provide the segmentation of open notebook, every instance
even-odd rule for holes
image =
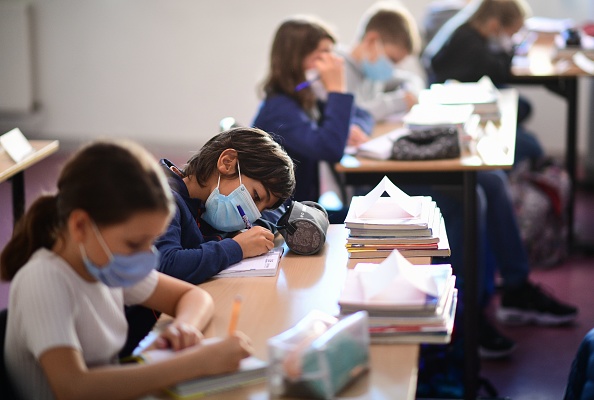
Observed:
[[[284,251],[284,247],[280,246],[272,249],[269,252],[259,256],[244,259],[238,263],[231,266],[215,275],[214,278],[235,277],[251,277],[276,276],[282,255]]]

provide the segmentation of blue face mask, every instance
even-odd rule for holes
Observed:
[[[109,249],[95,224],[93,223],[93,229],[100,244],[109,258],[109,262],[103,266],[98,266],[88,259],[84,248],[81,243],[79,246],[86,269],[94,278],[110,287],[129,287],[139,282],[147,276],[151,271],[157,267],[159,259],[159,255],[154,245],[150,251],[139,252],[129,255],[114,255]]]
[[[238,162],[238,168],[240,184],[233,192],[226,196],[220,193],[219,189],[220,183],[220,174],[217,186],[210,195],[205,204],[205,211],[202,215],[201,218],[215,229],[224,232],[234,232],[246,228],[246,224],[242,216],[238,210],[238,205],[242,208],[246,216],[250,223],[254,223],[261,215],[257,207],[247,189],[241,182],[241,174]]]
[[[394,71],[394,67],[393,63],[389,60],[385,54],[381,54],[375,62],[371,62],[366,59],[362,60],[362,67],[364,75],[369,79],[376,81],[385,82],[391,79],[393,75]]]

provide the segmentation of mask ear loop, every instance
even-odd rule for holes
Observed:
[[[239,160],[237,158],[237,165],[239,177],[240,183],[240,187],[242,184],[241,172],[240,167]]]
[[[97,227],[95,223],[92,220],[92,225],[91,225],[101,246],[104,250],[107,255],[110,262],[113,260],[113,255],[111,251],[108,247]]]

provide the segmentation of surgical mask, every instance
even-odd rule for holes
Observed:
[[[148,251],[139,252],[128,255],[113,254],[109,249],[94,222],[92,227],[99,242],[109,259],[107,264],[100,267],[88,259],[86,252],[82,243],[79,246],[86,270],[96,279],[101,282],[110,287],[129,287],[139,282],[149,275],[151,271],[157,267],[159,260],[159,256],[158,252],[154,246]]]
[[[217,186],[209,196],[205,204],[205,211],[202,215],[201,218],[215,229],[224,232],[234,232],[246,228],[246,224],[239,211],[238,206],[242,208],[246,216],[250,223],[254,223],[261,215],[248,190],[242,183],[241,178],[241,174],[238,161],[238,168],[240,185],[228,195],[221,194],[219,190],[220,182],[220,173]]]
[[[364,74],[368,79],[381,82],[385,82],[389,80],[393,77],[394,69],[394,65],[385,54],[383,51],[374,62],[369,61],[366,57],[362,62],[362,68]]]
[[[309,69],[305,71],[306,82],[309,82],[309,85],[314,94],[317,99],[321,101],[326,102],[328,97],[328,93],[323,83],[320,78],[318,71],[315,69]]]

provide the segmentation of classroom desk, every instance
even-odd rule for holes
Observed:
[[[565,153],[565,164],[572,183],[569,202],[568,237],[569,244],[573,244],[574,205],[577,162],[577,145],[578,103],[578,77],[591,76],[575,65],[571,59],[552,60],[555,33],[539,33],[537,38],[530,48],[526,56],[515,56],[512,68],[512,84],[541,85],[565,99],[567,107]]]
[[[214,297],[215,315],[204,334],[208,336],[226,336],[234,297],[239,294],[244,298],[237,328],[251,338],[257,357],[268,359],[267,339],[280,333],[293,326],[311,310],[317,309],[330,314],[337,314],[339,310],[337,301],[346,276],[347,266],[352,269],[357,262],[375,262],[371,260],[349,260],[345,246],[348,230],[342,225],[330,225],[327,235],[327,243],[321,252],[312,256],[300,256],[285,250],[277,277],[224,278],[212,280],[199,285]],[[419,344],[380,345],[372,344],[370,348],[370,370],[340,393],[339,398],[375,400],[415,399]],[[265,384],[256,384],[212,395],[218,400],[239,399],[261,400],[269,398]],[[409,260],[418,264],[430,263],[428,256]]]
[[[513,164],[513,150],[515,146],[518,95],[516,89],[503,89],[499,100],[501,120],[498,126],[498,135],[508,148],[509,152],[487,162],[476,154],[466,153],[457,159],[426,161],[389,161],[375,160],[356,157],[345,157],[334,168],[344,176],[344,184],[355,185],[376,185],[385,174],[397,185],[405,183],[443,184],[462,186],[464,194],[464,276],[466,282],[477,282],[478,276],[475,267],[477,263],[477,233],[476,172],[482,170],[509,169]],[[465,338],[465,399],[476,399],[479,366],[478,355],[478,339],[476,333],[479,315],[477,286],[473,285],[465,285],[465,295],[466,300],[463,310]],[[379,126],[379,135],[397,127],[394,123],[389,126]]]
[[[25,207],[24,171],[29,167],[41,161],[57,151],[59,147],[59,141],[55,140],[33,140],[29,142],[35,151],[21,161],[16,163],[12,160],[5,150],[0,147],[0,183],[10,179],[12,186],[12,196],[13,218],[14,224],[23,215]]]

